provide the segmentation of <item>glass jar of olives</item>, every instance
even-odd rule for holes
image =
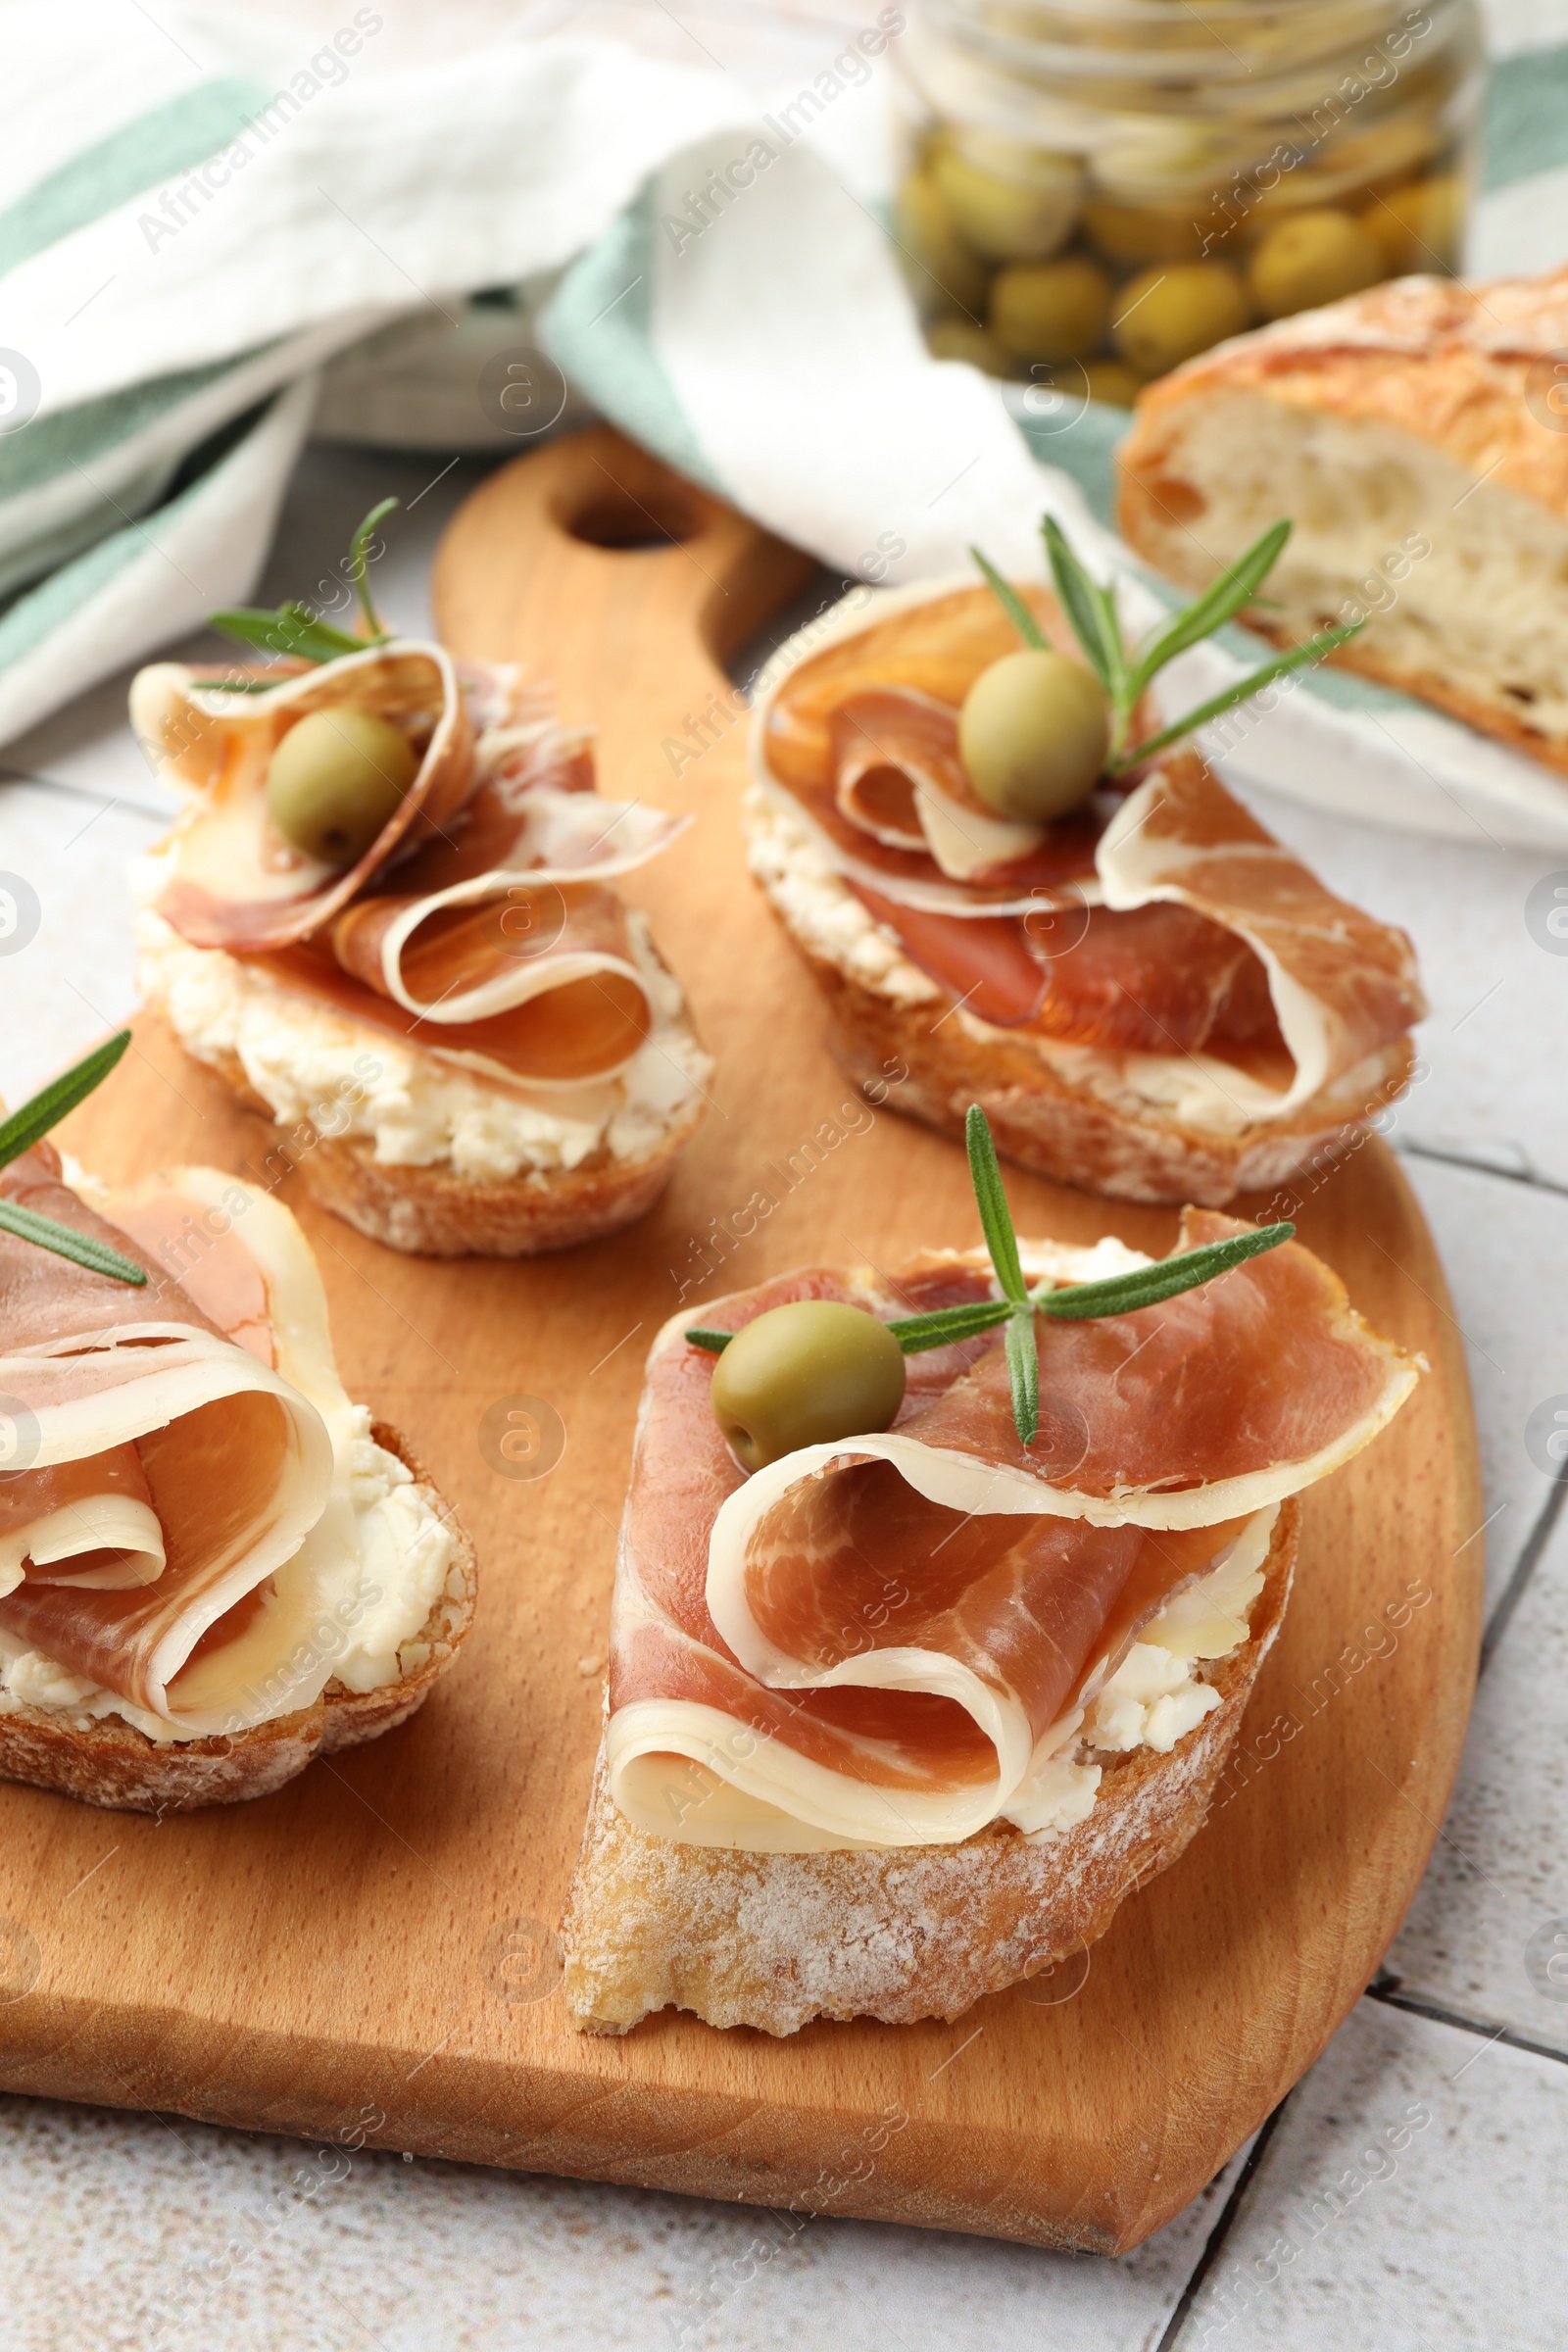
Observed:
[[[934,352],[1008,376],[1049,381],[1058,390],[1128,405],[1142,383],[1246,327],[1322,304],[1400,273],[1454,270],[1472,183],[1483,75],[1476,0],[1204,0],[1200,11],[1180,0],[922,0],[899,50],[905,153],[894,224]]]

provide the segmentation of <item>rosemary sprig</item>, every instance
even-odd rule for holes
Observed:
[[[148,1278],[144,1270],[109,1247],[82,1233],[16,1202],[0,1200],[0,1229],[73,1261],[90,1271],[135,1287],[145,1287]]]
[[[378,616],[368,587],[368,545],[375,528],[401,502],[392,497],[379,502],[364,518],[353,535],[344,571],[356,590],[363,620],[363,634],[351,634],[320,618],[307,604],[289,600],[274,610],[244,608],[225,609],[209,614],[210,627],[255,649],[277,656],[324,663],[389,641],[390,634]],[[272,681],[203,678],[192,683],[207,690],[248,693],[266,691]]]
[[[295,602],[287,602],[274,611],[246,608],[225,609],[209,614],[209,626],[260,651],[323,663],[367,649],[367,640],[353,636],[320,619],[308,606]]]
[[[116,1066],[130,1043],[130,1030],[122,1029],[45,1086],[0,1123],[0,1167],[10,1163],[43,1138],[49,1130],[89,1095]]]
[[[1026,1285],[990,1128],[982,1107],[971,1103],[966,1117],[966,1141],[972,1181],[983,1231],[1002,1298],[965,1303],[890,1321],[887,1327],[907,1355],[976,1337],[1004,1325],[1013,1417],[1021,1442],[1032,1445],[1038,1432],[1038,1355],[1034,1328],[1036,1314],[1068,1321],[1130,1314],[1201,1285],[1293,1238],[1295,1223],[1280,1221],[1096,1281],[1056,1286],[1048,1279],[1030,1290]],[[726,1348],[734,1334],[695,1327],[683,1335],[690,1345],[716,1354]]]
[[[0,1122],[0,1168],[10,1163],[42,1139],[55,1124],[89,1095],[119,1062],[130,1042],[130,1030],[124,1029],[88,1054]],[[115,1250],[73,1228],[13,1201],[0,1200],[0,1228],[94,1271],[135,1287],[145,1287],[148,1278],[144,1270]]]
[[[1126,741],[1139,701],[1162,667],[1224,625],[1245,607],[1259,602],[1258,590],[1284,550],[1293,526],[1288,519],[1277,521],[1199,598],[1176,613],[1139,646],[1129,649],[1122,637],[1113,590],[1097,582],[1077,558],[1054,517],[1047,515],[1041,525],[1056,595],[1087,662],[1111,706],[1111,733],[1105,774],[1119,775],[1258,692],[1272,680],[1337,651],[1365,625],[1364,619],[1330,629],[1280,655],[1133,748]],[[1027,645],[1042,649],[1048,642],[1025,603],[976,547],[970,550],[984,578]]]
[[[369,540],[376,526],[401,504],[394,496],[378,503],[363,519],[351,541],[348,573],[355,586],[361,609],[366,636],[378,641],[387,635],[377,614],[369,591],[368,573],[368,552]]]

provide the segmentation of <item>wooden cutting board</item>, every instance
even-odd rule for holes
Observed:
[[[476,1539],[483,1576],[480,1617],[460,1669],[409,1726],[251,1806],[154,1821],[0,1788],[0,2082],[9,2087],[380,2146],[818,2212],[866,2215],[1044,2244],[1127,2249],[1188,2202],[1315,2057],[1369,1979],[1420,1878],[1457,1763],[1476,1665],[1483,1560],[1473,1429],[1459,1339],[1430,1237],[1394,1158],[1372,1140],[1305,1200],[1298,1224],[1375,1324],[1431,1359],[1415,1399],[1372,1448],[1309,1496],[1296,1593],[1210,1821],[1177,1866],[1129,1902],[1085,1961],[985,2001],[952,2026],[817,2025],[783,2042],[664,2013],[620,2041],[579,2037],[564,2020],[556,1940],[597,1745],[612,1565],[645,1347],[708,1253],[687,1302],[807,1260],[850,1261],[979,1239],[962,1152],[915,1124],[857,1105],[827,1054],[815,993],[746,876],[738,826],[745,730],[720,663],[806,577],[805,561],[602,430],[520,459],[487,480],[453,522],[436,568],[439,624],[452,646],[553,677],[564,717],[598,725],[604,788],[695,812],[691,834],[626,887],[650,910],[718,1061],[707,1124],[656,1211],[611,1243],[529,1264],[405,1260],[315,1210],[296,1177],[284,1189],[318,1246],[348,1389],[411,1435]],[[256,1167],[264,1135],[155,1024],[142,1023],[135,1052],[63,1134],[84,1162],[117,1179],[184,1159]],[[1019,1231],[1168,1248],[1174,1213],[1098,1200],[1009,1170]],[[545,1477],[502,1476],[480,1448],[485,1415],[526,1396],[559,1417],[565,1451]],[[753,1240],[716,1241],[716,1224],[808,1138],[819,1156]]]

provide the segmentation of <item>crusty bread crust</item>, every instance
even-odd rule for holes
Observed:
[[[745,2025],[784,2036],[816,2016],[903,2023],[958,2016],[981,1996],[1033,1976],[1088,1946],[1105,1930],[1122,1899],[1175,1861],[1200,1828],[1288,1599],[1301,1514],[1294,1497],[1282,1504],[1246,1644],[1203,1674],[1222,1701],[1165,1756],[1147,1748],[1096,1758],[1104,1768],[1092,1811],[1076,1828],[1034,1841],[1000,1824],[956,1846],[817,1854],[756,1854],[688,1845],[652,1837],[630,1825],[610,1800],[602,1754],[563,1936],[567,2011],[578,2030],[616,2035],[666,2005],[692,2011],[713,2027]]]
[[[1474,288],[1437,277],[1406,277],[1233,339],[1161,377],[1140,394],[1133,427],[1118,453],[1118,526],[1128,543],[1168,576],[1190,587],[1204,587],[1214,571],[1190,532],[1185,484],[1171,464],[1184,411],[1212,393],[1253,391],[1296,409],[1389,425],[1426,441],[1478,476],[1535,501],[1568,523],[1568,432],[1549,429],[1530,396],[1532,369],[1568,347],[1568,268],[1539,277],[1503,280]],[[1440,668],[1399,662],[1372,629],[1331,657],[1337,663],[1430,703],[1553,769],[1568,775],[1568,737],[1546,731],[1504,695],[1483,696],[1456,685]],[[1266,611],[1247,612],[1247,624],[1282,646],[1293,639]]]
[[[1330,657],[1337,664],[1427,703],[1561,774],[1568,776],[1568,736],[1554,736],[1529,721],[1513,704],[1469,692],[1430,666],[1410,664],[1379,654],[1375,641],[1369,648],[1358,638]],[[1284,651],[1295,641],[1269,613],[1252,609],[1244,616],[1249,627]]]
[[[968,1106],[977,1101],[987,1114],[999,1152],[1038,1173],[1102,1195],[1144,1201],[1223,1207],[1242,1193],[1278,1191],[1305,1171],[1318,1175],[1354,1144],[1369,1114],[1392,1102],[1408,1082],[1415,1052],[1407,1037],[1385,1049],[1364,1099],[1322,1094],[1288,1120],[1248,1126],[1232,1137],[1201,1133],[1152,1106],[1145,1113],[1109,1102],[1067,1081],[1029,1036],[961,1019],[936,1019],[930,1003],[901,1005],[841,971],[792,930],[791,936],[821,989],[831,1013],[834,1054],[851,1077],[881,1101],[961,1140]],[[889,1072],[901,1064],[908,1077],[890,1087]]]
[[[470,1539],[405,1439],[387,1424],[370,1427],[375,1443],[401,1460],[440,1513],[455,1545],[446,1587],[414,1642],[428,1646],[428,1656],[390,1687],[357,1694],[333,1680],[313,1705],[235,1735],[160,1744],[118,1716],[99,1717],[78,1728],[64,1712],[21,1704],[0,1710],[0,1779],[28,1784],[106,1808],[162,1814],[263,1797],[294,1778],[315,1758],[375,1739],[416,1713],[439,1678],[450,1669],[473,1620],[477,1589],[476,1562]]]
[[[704,1114],[700,1098],[666,1129],[654,1152],[620,1161],[603,1148],[571,1170],[532,1171],[490,1181],[460,1176],[449,1165],[408,1166],[379,1164],[369,1139],[319,1137],[307,1120],[285,1128],[273,1121],[271,1108],[251,1085],[236,1054],[224,1053],[203,1060],[249,1109],[259,1112],[272,1126],[270,1151],[282,1153],[316,1199],[358,1230],[404,1253],[448,1257],[471,1255],[516,1257],[560,1250],[609,1235],[642,1216],[662,1192]]]

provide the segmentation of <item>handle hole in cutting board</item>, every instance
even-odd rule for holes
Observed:
[[[680,544],[698,535],[702,519],[694,503],[677,487],[646,483],[637,494],[608,477],[558,516],[563,528],[572,539],[607,551],[627,553],[662,549]]]

